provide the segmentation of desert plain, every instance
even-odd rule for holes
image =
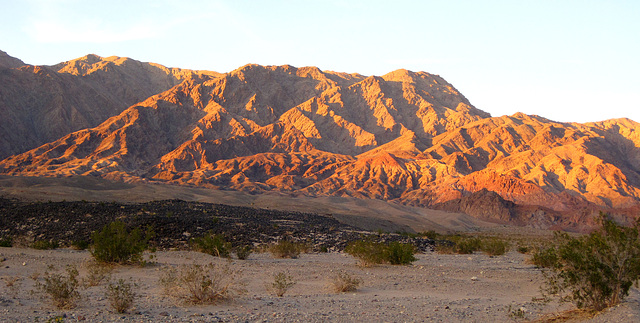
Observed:
[[[540,301],[541,294],[539,288],[544,279],[539,270],[527,260],[529,256],[512,251],[502,256],[491,257],[481,253],[467,255],[428,253],[417,254],[417,261],[407,266],[378,265],[371,267],[361,267],[356,258],[341,252],[301,254],[298,259],[279,259],[268,253],[253,253],[245,260],[219,258],[193,251],[157,251],[150,266],[118,266],[111,269],[110,282],[122,278],[137,285],[134,306],[126,313],[116,313],[110,306],[106,296],[107,278],[97,286],[79,288],[80,298],[76,308],[62,310],[55,307],[40,294],[30,292],[36,290],[34,277],[41,279],[45,272],[62,272],[67,265],[74,265],[80,271],[79,280],[86,279],[92,258],[88,251],[66,249],[40,250],[21,248],[0,248],[0,272],[2,293],[0,297],[0,322],[49,322],[57,319],[66,322],[84,321],[89,322],[490,322],[553,321],[573,306],[556,302],[545,303]],[[227,265],[240,275],[244,293],[213,305],[191,305],[164,294],[159,280],[164,267],[193,263]],[[640,318],[640,293],[637,288],[632,288],[630,295],[623,303],[596,315],[580,315],[572,321],[598,322],[637,322]],[[338,272],[345,272],[363,281],[355,292],[337,293],[329,289],[332,278]],[[279,272],[287,272],[296,283],[281,297],[275,296],[267,287],[273,281],[273,275]],[[13,279],[14,284],[11,288],[5,283]]]

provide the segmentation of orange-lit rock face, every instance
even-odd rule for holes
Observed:
[[[99,125],[110,117],[117,115],[133,104],[144,100],[153,95],[167,90],[187,79],[200,77],[204,75],[215,77],[219,73],[166,68],[157,64],[141,62],[127,58],[117,57],[104,58],[94,55],[87,56],[52,66],[35,66],[25,65],[19,60],[0,52],[0,132],[0,159],[34,148],[78,130]]]
[[[475,108],[451,85],[439,76],[400,70],[378,77],[322,71],[314,67],[271,66],[247,65],[224,75],[193,73],[181,78],[185,71],[115,57],[103,58],[92,55],[56,66],[56,71],[47,70],[50,75],[72,74],[84,77],[107,74],[106,68],[136,67],[154,74],[171,75],[180,83],[164,92],[149,97],[113,116],[95,127],[71,133],[57,140],[0,162],[2,173],[45,176],[62,175],[87,175],[123,179],[144,178],[182,184],[228,188],[257,192],[273,190],[313,196],[331,195],[381,199],[422,206],[441,205],[458,210],[486,208],[478,215],[503,221],[528,221],[511,210],[488,208],[475,200],[479,196],[511,209],[511,204],[539,206],[556,213],[586,207],[626,207],[638,204],[640,196],[640,136],[637,123],[626,119],[587,124],[558,123],[539,117],[520,114],[495,118]],[[552,216],[536,217],[532,210],[528,217],[546,225],[553,222]]]

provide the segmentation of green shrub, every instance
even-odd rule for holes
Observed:
[[[541,268],[547,268],[551,269],[559,266],[559,262],[560,260],[557,252],[556,247],[548,247],[546,248],[542,248],[533,253],[532,258],[532,262],[536,267]]]
[[[601,228],[587,236],[572,238],[566,233],[557,235],[555,247],[542,250],[542,255],[537,259],[543,259],[542,266],[551,269],[544,272],[547,278],[544,292],[550,295],[557,295],[569,299],[579,308],[585,308],[600,310],[617,304],[628,295],[630,287],[640,281],[640,218],[638,218],[633,227],[621,227],[601,212]]]
[[[376,242],[361,240],[350,242],[345,249],[345,252],[359,259],[361,265],[365,267],[384,263],[385,249],[385,244]]]
[[[2,237],[4,238],[0,238],[0,247],[12,247],[13,241],[14,240],[10,237]]]
[[[45,295],[49,297],[53,304],[60,309],[67,309],[76,307],[76,302],[80,296],[77,290],[79,283],[77,279],[78,273],[77,269],[72,266],[67,266],[67,275],[56,273],[51,273],[45,272],[45,276],[43,278],[44,282],[36,281],[36,289]]]
[[[213,234],[211,232],[201,237],[193,238],[191,242],[192,247],[197,250],[217,257],[228,258],[230,257],[231,247],[231,243],[227,242],[223,235]]]
[[[45,240],[38,240],[40,241],[35,241],[31,244],[31,248],[39,250],[48,250],[55,249],[59,247],[59,243],[57,241]]]
[[[277,243],[270,246],[269,250],[275,257],[280,258],[286,258],[295,259],[302,253],[307,251],[307,246],[302,243],[297,243],[284,239],[282,239]]]
[[[470,237],[468,238],[463,238],[456,242],[455,252],[459,254],[472,254],[476,251],[482,250],[481,249],[482,245],[482,241],[480,238],[474,237]]]
[[[235,251],[237,258],[241,260],[246,260],[252,252],[253,250],[252,246],[248,245],[244,245],[236,248]]]
[[[489,238],[482,241],[482,251],[486,253],[487,255],[492,256],[499,256],[504,254],[509,251],[510,246],[509,242],[504,240],[493,238]]]
[[[371,266],[377,264],[388,263],[394,265],[398,265],[409,264],[417,259],[414,256],[415,248],[411,245],[398,242],[394,242],[387,244],[378,242],[359,240],[350,243],[345,249],[345,252],[359,259],[362,266]]]
[[[85,250],[89,247],[90,243],[88,241],[84,240],[75,240],[71,242],[71,246],[75,249],[78,250]]]
[[[385,248],[384,259],[392,265],[402,265],[409,264],[416,260],[417,260],[414,256],[415,249],[413,245],[404,243],[396,242],[392,242]]]
[[[92,255],[97,261],[105,263],[139,263],[142,259],[142,254],[148,247],[148,242],[153,236],[153,232],[148,228],[144,238],[139,228],[129,231],[126,226],[122,221],[115,221],[105,226],[101,231],[94,232],[92,235],[93,246],[91,252]]]

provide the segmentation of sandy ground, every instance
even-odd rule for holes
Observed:
[[[60,269],[69,264],[76,265],[82,278],[87,276],[87,264],[92,261],[89,252],[63,249],[48,251],[18,248],[0,248],[0,322],[45,322],[50,319],[63,316],[65,322],[83,321],[92,322],[212,322],[222,321],[265,322],[502,322],[534,320],[556,311],[569,308],[569,305],[543,304],[531,300],[540,296],[538,288],[543,280],[540,272],[526,261],[528,256],[513,252],[497,257],[490,257],[481,253],[470,255],[445,255],[430,253],[417,255],[418,260],[409,266],[394,266],[386,265],[364,268],[357,265],[357,260],[343,253],[303,254],[299,259],[277,259],[268,253],[254,253],[246,260],[226,260],[195,252],[183,251],[163,251],[155,253],[155,264],[146,267],[122,266],[113,269],[111,281],[120,278],[133,279],[138,285],[135,307],[127,314],[117,314],[111,309],[105,296],[106,284],[80,289],[81,299],[76,308],[68,310],[59,310],[37,294],[30,293],[34,288],[34,274],[39,272],[41,280],[50,266]],[[222,264],[228,263],[233,269],[241,271],[247,293],[217,305],[195,306],[186,305],[163,294],[159,279],[163,267],[195,263],[204,264],[211,262]],[[634,288],[630,296],[624,303],[589,320],[595,322],[640,322],[640,292]],[[363,285],[355,292],[335,294],[326,287],[336,271],[343,271],[363,279]],[[297,283],[282,297],[273,296],[264,286],[273,281],[273,274],[287,270]],[[524,319],[514,317],[509,313],[521,308],[525,311]],[[12,288],[8,287],[6,281],[19,278]]]

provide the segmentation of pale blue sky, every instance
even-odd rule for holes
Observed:
[[[122,1],[56,0],[0,0],[0,49],[31,64],[48,65],[93,53],[102,56],[116,55],[177,67],[227,72],[248,63],[270,65],[317,66],[322,69],[371,75],[382,75],[399,68],[439,74],[461,91],[475,106],[496,116],[521,112],[540,115],[553,120],[584,122],[624,117],[640,121],[640,1],[543,0],[467,1],[342,1],[336,0],[316,1],[190,1],[186,0]]]

